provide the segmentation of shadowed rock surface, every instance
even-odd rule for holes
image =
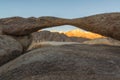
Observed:
[[[111,39],[113,38],[109,38],[105,37],[107,38],[101,38],[89,40],[83,42],[83,44],[101,44],[114,46],[120,46],[120,41],[119,40]]]
[[[66,45],[54,47],[49,47],[37,49],[31,51],[6,64],[1,67],[0,68],[0,80],[89,80],[120,80],[120,47],[111,46],[97,45],[75,45],[71,44],[73,45]]]
[[[90,31],[106,36],[114,38],[120,40],[120,14],[119,12],[117,13],[108,13],[95,15],[81,18],[73,19],[66,19],[54,17],[45,17],[33,18],[35,17],[28,18],[16,17],[0,19],[0,25],[3,29],[2,28],[2,32],[6,34],[17,35],[26,35],[36,31],[40,29],[51,27],[63,25],[72,25],[86,30]]]
[[[28,48],[32,41],[32,36],[28,35],[26,36],[11,36],[18,41],[22,46],[23,47],[23,51],[26,51],[27,47]]]
[[[23,49],[20,43],[11,37],[6,35],[0,35],[0,66],[15,58],[22,54]]]

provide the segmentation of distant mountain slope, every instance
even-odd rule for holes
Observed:
[[[73,29],[75,30],[71,30],[67,32],[65,32],[63,33],[70,37],[81,37],[90,39],[101,38],[104,36],[90,32],[87,32],[79,29]]]

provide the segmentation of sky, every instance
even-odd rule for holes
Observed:
[[[48,16],[52,16],[64,18],[78,18],[92,15],[96,14],[105,13],[116,12],[120,12],[120,0],[0,0],[0,18],[4,18],[8,17],[19,16],[27,18],[28,17],[35,17]],[[75,27],[66,25],[67,26],[62,26],[49,29],[47,30],[52,30],[67,31],[73,29],[75,29]]]

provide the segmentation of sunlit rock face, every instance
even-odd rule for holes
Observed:
[[[97,45],[87,45],[75,44],[71,44],[69,45],[65,45],[50,47],[46,47],[33,50],[26,53],[10,62],[0,67],[0,80],[87,80],[87,79],[91,80],[95,79],[96,80],[119,80],[120,78],[120,70],[118,66],[120,66],[120,58],[119,52],[120,54],[120,48],[118,47],[113,46]]]
[[[0,19],[0,26],[2,27],[2,31],[4,34],[17,35],[27,35],[40,29],[51,27],[65,25],[70,25],[75,26],[82,29],[93,32],[106,36],[116,39],[120,40],[120,13],[106,13],[104,14],[100,14],[86,17],[73,19],[68,19],[53,17],[46,17],[48,16],[44,17],[35,18],[33,17],[29,18],[15,17]]]

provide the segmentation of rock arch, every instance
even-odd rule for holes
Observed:
[[[2,32],[6,34],[21,36],[22,35],[27,35],[40,29],[51,27],[65,25],[70,25],[75,26],[79,28],[93,32],[106,36],[116,39],[120,40],[120,14],[119,12],[117,13],[109,13],[99,14],[91,16],[80,18],[72,19],[68,19],[53,17],[48,16],[44,17],[34,18],[35,17],[25,18],[19,17],[15,17],[0,19],[0,26],[2,26]]]

